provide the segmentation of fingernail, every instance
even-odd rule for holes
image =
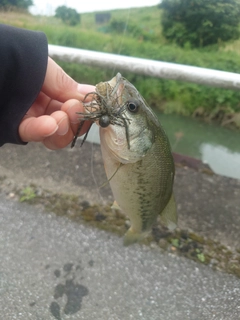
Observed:
[[[89,93],[91,93],[95,91],[95,86],[84,84],[78,84],[77,91],[84,95],[85,95]]]
[[[79,104],[78,102],[78,104],[74,104],[69,107],[67,111],[70,121],[71,124],[76,124],[80,122],[79,118],[80,118],[79,112],[83,112],[84,111],[80,109]]]
[[[56,128],[50,133],[43,136],[44,138],[48,137],[52,135],[57,131],[59,127],[57,125]]]
[[[65,135],[68,132],[69,128],[69,124],[68,117],[64,117],[58,124],[58,127],[57,134],[61,136]]]

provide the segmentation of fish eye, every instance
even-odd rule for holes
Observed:
[[[110,122],[109,116],[108,115],[104,115],[100,117],[99,121],[99,125],[104,128],[108,126],[109,126]]]
[[[131,100],[129,101],[128,102],[127,107],[130,112],[135,113],[138,111],[139,107],[139,101],[137,100]]]

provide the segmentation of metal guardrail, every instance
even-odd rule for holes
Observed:
[[[53,45],[49,45],[49,55],[54,59],[64,60],[63,61],[89,65],[90,66],[96,66],[104,68],[109,68],[118,71],[118,69],[132,72],[138,74],[167,79],[191,82],[204,85],[236,90],[240,89],[240,74],[215,70],[184,65],[164,62],[159,61],[125,56],[92,51]]]

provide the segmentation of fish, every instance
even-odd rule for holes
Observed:
[[[121,210],[130,220],[130,226],[124,237],[124,245],[129,245],[142,240],[151,230],[158,217],[163,224],[171,230],[177,227],[177,215],[176,204],[173,193],[173,189],[175,170],[174,162],[169,141],[167,136],[157,117],[135,87],[119,73],[109,81],[101,82],[96,85],[96,90],[93,94],[93,100],[85,105],[86,113],[81,115],[82,120],[91,120],[99,125],[101,150],[106,174],[115,200],[112,208]]]

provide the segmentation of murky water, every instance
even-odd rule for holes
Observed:
[[[240,132],[227,129],[220,126],[205,123],[196,119],[170,114],[172,115],[167,115],[159,113],[158,116],[170,140],[173,151],[200,159],[211,167],[214,172],[223,175],[240,179]],[[94,125],[89,134],[88,141],[99,142],[98,128]]]
[[[231,130],[220,126],[205,123],[196,119],[174,115],[157,114],[170,140],[172,146],[172,150],[175,152],[188,155],[200,159],[211,167],[213,171],[219,174],[240,179],[240,132]]]

